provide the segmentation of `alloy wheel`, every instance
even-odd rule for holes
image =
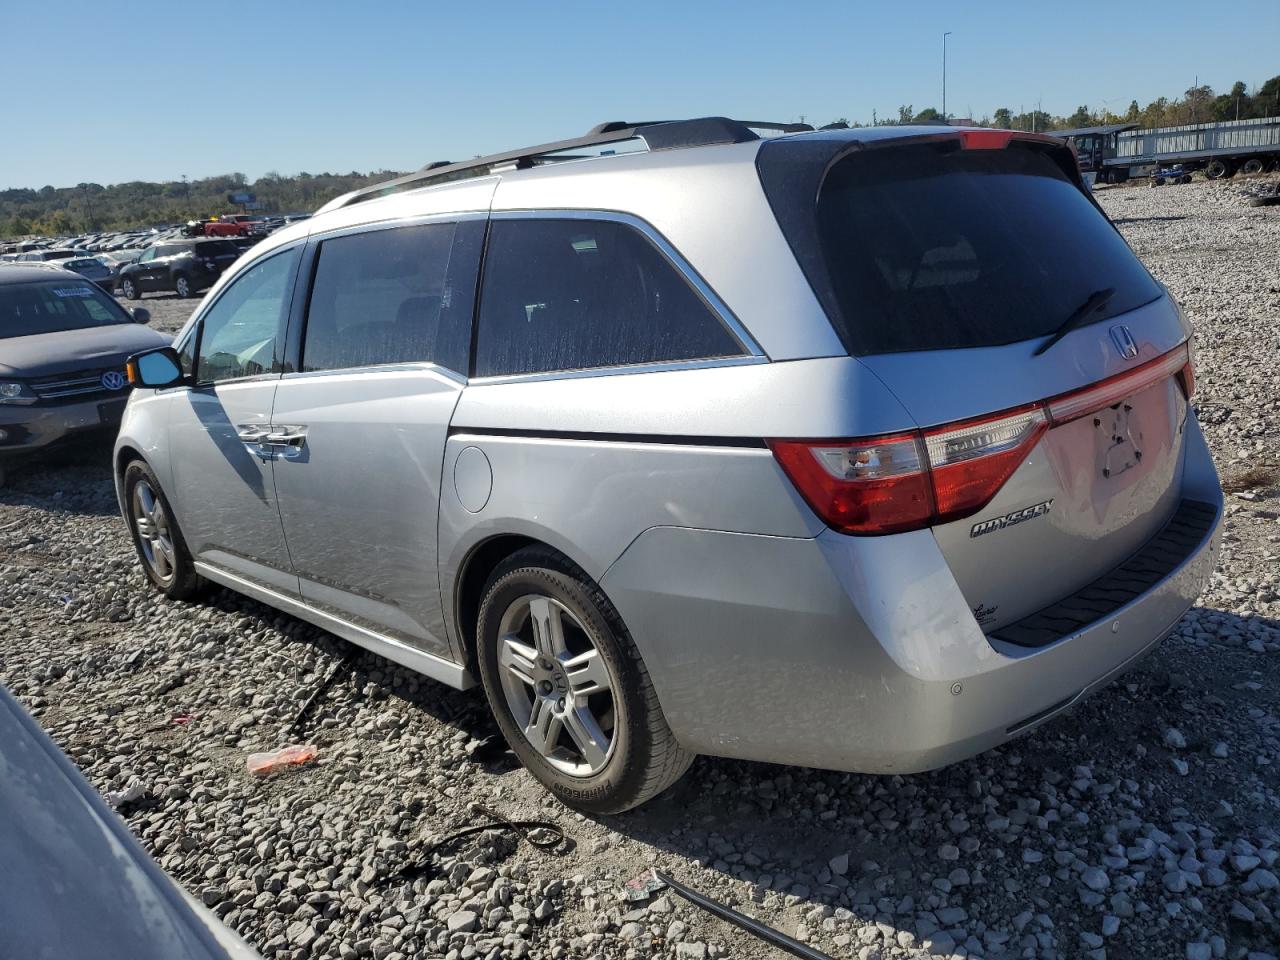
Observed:
[[[617,733],[615,690],[616,679],[593,639],[592,632],[565,604],[544,595],[526,595],[515,600],[503,614],[499,627],[497,662],[501,684],[508,708],[529,744],[556,769],[571,776],[588,777],[605,768],[615,748]]]
[[[173,578],[176,567],[176,554],[166,510],[147,480],[139,480],[134,486],[131,501],[131,516],[138,537],[143,559],[157,579],[166,584]]]

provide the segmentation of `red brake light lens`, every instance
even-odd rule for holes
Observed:
[[[1060,425],[1119,402],[1171,376],[1183,373],[1191,362],[1188,342],[1184,342],[1169,352],[1123,374],[1108,379],[1089,387],[1050,399],[1047,403],[1053,426]],[[1190,396],[1189,384],[1184,381],[1183,390]]]
[[[920,528],[970,515],[987,506],[1047,430],[1116,404],[1172,376],[1177,376],[1188,399],[1194,391],[1194,356],[1189,342],[1132,370],[1068,394],[993,415],[916,432],[854,440],[770,440],[769,445],[780,465],[816,514],[833,529],[861,535],[885,534]]]
[[[833,529],[855,534],[883,534],[924,527],[934,512],[930,487],[918,436],[914,433],[859,441],[769,441],[775,457],[811,508]]]
[[[1179,372],[1179,377],[1185,396],[1188,401],[1193,397],[1195,389],[1195,352],[1193,342],[1189,340],[1183,345],[1186,349],[1187,357],[1186,363]]]
[[[938,520],[943,521],[967,515],[983,507],[991,500],[1020,464],[1049,425],[1042,406],[1037,404],[992,418],[970,421],[925,432],[924,436],[930,465]]]

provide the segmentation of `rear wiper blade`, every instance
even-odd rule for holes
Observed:
[[[1080,306],[1075,309],[1049,337],[1033,352],[1033,356],[1041,355],[1071,332],[1081,326],[1085,325],[1085,321],[1095,313],[1105,307],[1116,293],[1116,288],[1109,287],[1093,291]]]

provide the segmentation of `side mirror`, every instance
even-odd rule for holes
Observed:
[[[151,320],[151,315],[148,309],[141,307],[130,308],[130,312],[135,322],[141,324],[149,324]]]
[[[162,388],[180,385],[185,382],[178,355],[172,347],[166,346],[138,354],[129,358],[126,364],[126,373],[130,385],[154,388]]]

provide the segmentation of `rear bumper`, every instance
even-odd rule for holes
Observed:
[[[0,441],[0,461],[37,451],[63,440],[93,433],[114,433],[119,427],[127,400],[127,394],[107,398],[99,397],[79,402],[53,406],[33,405],[0,405],[0,428],[5,435]]]
[[[877,538],[847,537],[828,531],[811,540],[672,528],[647,530],[606,573],[601,584],[627,623],[654,681],[666,717],[682,746],[701,753],[861,772],[904,773],[933,769],[968,757],[1026,732],[1097,690],[1154,648],[1194,602],[1216,565],[1223,497],[1197,425],[1189,417],[1183,495],[1213,507],[1215,515],[1202,539],[1158,583],[1104,617],[1043,646],[1028,649],[983,635],[928,530]]]

